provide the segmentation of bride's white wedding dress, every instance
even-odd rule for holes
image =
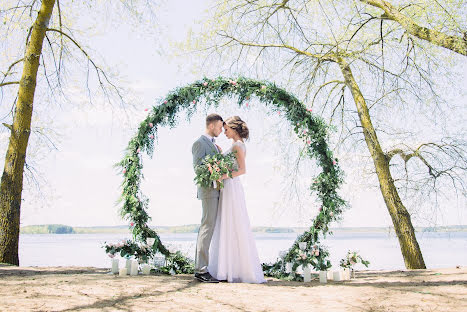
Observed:
[[[226,280],[230,282],[259,283],[264,283],[265,281],[254,238],[250,225],[243,188],[239,176],[233,178],[224,180],[224,188],[220,191],[219,207],[214,231],[209,252],[209,261],[208,270],[212,276],[220,280]],[[231,152],[233,146],[237,145],[246,152],[245,144],[240,141],[236,141],[224,154]]]

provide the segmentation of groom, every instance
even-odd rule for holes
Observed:
[[[195,262],[195,278],[203,282],[218,283],[219,281],[210,275],[208,271],[209,257],[209,249],[217,216],[219,197],[220,192],[212,187],[202,187],[198,186],[197,194],[197,198],[202,201],[202,218],[197,240]],[[193,166],[199,165],[206,156],[221,152],[220,147],[215,144],[215,137],[217,137],[222,133],[224,121],[220,115],[215,114],[211,114],[206,117],[206,132],[192,145]]]

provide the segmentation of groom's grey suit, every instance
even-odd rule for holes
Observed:
[[[209,254],[209,249],[215,225],[218,209],[219,196],[220,192],[212,187],[202,187],[198,186],[197,193],[197,198],[202,201],[202,218],[199,230],[196,247],[195,268],[195,273],[204,273],[208,272]],[[206,136],[202,135],[192,146],[193,166],[199,165],[206,156],[215,154],[217,150],[216,146]]]

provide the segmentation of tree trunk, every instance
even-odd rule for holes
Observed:
[[[16,105],[13,118],[13,123],[10,128],[11,132],[10,138],[5,160],[4,170],[1,178],[0,191],[0,263],[7,263],[15,265],[19,265],[18,247],[20,223],[20,212],[23,182],[23,176],[26,153],[30,133],[37,74],[39,63],[39,59],[42,52],[42,46],[48,24],[55,4],[55,0],[43,0],[37,17],[32,29],[30,40],[26,48],[23,71],[18,93]]]
[[[426,268],[420,248],[416,238],[410,215],[400,199],[391,174],[388,160],[380,145],[374,128],[371,121],[369,111],[364,98],[352,73],[350,67],[343,58],[338,57],[337,60],[345,79],[345,83],[350,89],[357,107],[358,113],[366,142],[375,166],[380,186],[380,189],[393,223],[400,245],[406,268],[411,269],[424,269]]]

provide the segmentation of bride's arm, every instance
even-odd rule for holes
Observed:
[[[242,148],[241,148],[238,146],[233,146],[232,151],[235,152],[236,152],[235,155],[237,160],[238,166],[238,170],[232,172],[232,177],[236,177],[242,175],[246,173],[245,158],[245,153]],[[227,175],[225,175],[221,178],[226,179],[230,177]]]

